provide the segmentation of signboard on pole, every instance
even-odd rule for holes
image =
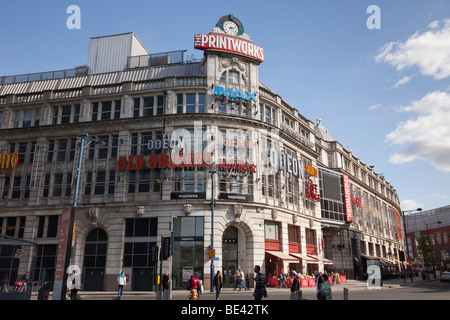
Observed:
[[[53,300],[64,300],[61,294],[63,283],[64,274],[65,270],[64,269],[66,253],[67,244],[69,228],[71,209],[66,209],[62,215],[60,232],[59,236],[57,257],[55,274],[54,279]]]

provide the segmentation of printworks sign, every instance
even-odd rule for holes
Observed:
[[[212,32],[208,34],[194,34],[194,45],[195,49],[206,50],[212,50],[228,52],[251,58],[260,62],[264,62],[264,50],[254,44],[244,36],[244,28],[242,23],[236,18],[232,14],[221,17]]]

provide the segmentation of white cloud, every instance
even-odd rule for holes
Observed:
[[[394,86],[396,88],[400,86],[401,85],[408,83],[412,78],[413,77],[406,76],[404,77],[397,82]]]
[[[400,206],[402,211],[415,210],[422,207],[422,205],[416,201],[412,199],[406,199],[401,201]]]
[[[450,172],[450,93],[437,91],[428,94],[421,99],[413,102],[408,106],[401,108],[400,111],[407,112],[415,112],[418,117],[397,124],[396,128],[386,135],[386,141],[394,145],[406,145],[406,149],[403,152],[394,154],[390,157],[390,161],[395,164],[401,164],[413,161],[419,159],[428,162],[438,170]]]
[[[368,110],[372,111],[377,110],[380,106],[381,108],[381,104],[376,104],[378,105],[372,105],[368,107]]]
[[[401,70],[412,67],[417,67],[423,75],[430,76],[436,79],[443,79],[450,76],[450,19],[443,19],[441,29],[439,21],[434,21],[429,24],[430,31],[422,33],[417,32],[404,42],[399,41],[386,43],[380,50],[375,61],[388,63],[395,67],[397,70]],[[401,81],[407,81],[405,76]]]
[[[429,195],[426,197],[432,198],[436,198],[441,200],[445,200],[448,198],[444,195],[439,194],[441,193],[434,193]]]

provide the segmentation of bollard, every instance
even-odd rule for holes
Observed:
[[[347,288],[343,288],[344,294],[344,300],[348,300],[348,296],[349,290]]]

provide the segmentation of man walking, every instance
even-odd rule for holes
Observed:
[[[219,296],[222,288],[223,283],[222,276],[220,272],[221,271],[217,271],[217,272],[213,280],[213,284],[215,288],[216,292],[216,300],[219,300]]]
[[[122,271],[118,277],[117,281],[118,285],[118,294],[119,300],[121,300],[123,295],[123,290],[126,285],[126,278]]]
[[[239,291],[241,291],[242,287],[246,290],[247,290],[247,288],[244,283],[245,279],[244,273],[240,268],[239,271]]]
[[[262,296],[267,297],[267,294],[265,286],[266,282],[264,276],[260,271],[260,267],[259,265],[255,265],[254,271],[256,274],[254,281],[255,285],[255,289],[253,295],[256,301],[257,300],[262,300]]]

